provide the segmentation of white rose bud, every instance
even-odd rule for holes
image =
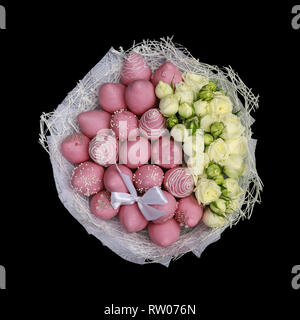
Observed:
[[[223,199],[219,199],[221,198],[217,199],[217,200],[210,203],[210,209],[215,213],[220,215],[224,215],[224,214],[226,210],[226,201]]]
[[[225,160],[223,164],[224,168],[224,172],[228,177],[236,179],[243,175],[245,172],[245,163],[240,155],[230,155],[226,161]]]
[[[246,128],[242,125],[239,117],[233,114],[226,114],[222,119],[222,121],[225,126],[221,135],[222,138],[226,140],[229,139],[233,139],[237,138],[242,135],[245,129]]]
[[[199,129],[198,129],[195,135],[189,136],[184,140],[183,149],[184,153],[189,156],[192,157],[192,156],[196,156],[203,153],[204,151],[204,138],[203,131]]]
[[[186,103],[190,104],[193,103],[195,97],[195,93],[192,88],[182,82],[176,86],[176,88],[175,95],[180,103]]]
[[[209,83],[209,79],[206,77],[192,73],[186,72],[185,71],[182,75],[182,79],[183,78],[185,83],[191,87],[193,87],[198,91],[204,86],[208,84]]]
[[[217,185],[215,181],[208,179],[203,178],[205,179],[201,179],[197,186],[195,191],[195,195],[197,199],[199,204],[201,204],[201,203],[205,205],[217,200],[220,196],[221,194],[221,190],[220,186]]]
[[[216,95],[210,102],[211,113],[218,115],[223,116],[223,115],[231,113],[233,109],[233,105],[229,97],[228,97],[224,95]]]
[[[194,102],[194,106],[195,112],[197,116],[204,117],[206,115],[210,113],[210,104],[206,101],[200,100],[196,100],[198,101]]]
[[[156,96],[160,99],[161,99],[173,93],[173,91],[172,87],[168,84],[160,80],[155,89]]]
[[[178,102],[177,98],[172,94],[169,95],[160,100],[159,107],[159,108],[161,112],[165,117],[169,117],[174,115],[177,113],[179,105]]]
[[[222,185],[222,192],[223,196],[229,199],[235,199],[239,197],[243,192],[243,191],[239,185],[237,180],[232,178],[228,178],[226,179],[225,179]]]
[[[229,150],[227,145],[224,140],[223,140],[219,138],[213,142],[208,146],[207,153],[209,157],[210,161],[213,161],[219,164],[222,164],[228,159],[229,155]]]
[[[201,118],[200,123],[200,128],[206,132],[208,132],[210,131],[210,127],[212,123],[217,122],[219,121],[219,117],[215,116],[217,115],[208,114]]]
[[[239,200],[238,198],[236,199],[232,199],[226,202],[226,214],[231,214],[237,210],[239,206],[240,202],[239,204]]]
[[[247,141],[245,137],[244,136],[240,136],[240,137],[234,139],[230,139],[226,140],[226,143],[228,147],[229,151],[230,154],[239,155],[243,157],[247,155],[248,151],[247,150]]]
[[[189,118],[193,115],[194,111],[191,105],[185,102],[185,103],[180,104],[179,107],[178,112],[181,117],[185,119]]]
[[[174,140],[179,142],[183,142],[189,135],[189,133],[185,126],[182,124],[177,124],[171,129],[170,133]]]
[[[204,213],[202,219],[203,223],[207,226],[211,228],[219,228],[225,225],[226,221],[226,218],[220,215],[218,215],[214,213],[207,207],[204,211]]]

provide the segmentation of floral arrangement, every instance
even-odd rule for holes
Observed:
[[[209,227],[221,227],[226,223],[227,217],[239,208],[241,195],[243,195],[243,191],[238,182],[239,177],[247,175],[247,166],[245,160],[247,153],[247,140],[244,134],[245,128],[242,124],[237,112],[233,112],[233,103],[223,90],[219,89],[216,84],[207,77],[186,72],[182,76],[182,80],[174,86],[173,81],[170,85],[160,80],[155,90],[157,96],[160,100],[159,107],[161,112],[167,119],[167,126],[171,129],[170,133],[175,141],[183,143],[183,149],[187,166],[190,170],[196,184],[195,193],[198,203],[206,206],[202,221]]]
[[[123,258],[136,263],[158,262],[168,266],[170,260],[192,250],[199,257],[207,245],[217,240],[225,229],[239,221],[241,217],[250,217],[255,203],[259,202],[262,185],[255,167],[255,141],[251,137],[251,125],[254,121],[250,114],[258,105],[258,100],[230,67],[223,71],[217,67],[204,64],[193,58],[186,49],[174,44],[170,39],[159,41],[145,41],[125,51],[111,49],[95,68],[86,76],[53,113],[42,115],[40,141],[50,155],[59,196],[68,210],[86,229]]]

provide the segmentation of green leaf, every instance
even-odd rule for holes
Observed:
[[[235,112],[233,112],[234,115],[238,115],[241,110],[241,109]]]
[[[213,213],[221,217],[226,218],[226,216],[225,215],[221,213],[217,213],[215,212],[210,208]]]
[[[175,74],[174,74],[171,81],[171,87],[173,91],[174,94],[175,91],[175,87],[173,81]]]

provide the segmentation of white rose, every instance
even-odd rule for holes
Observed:
[[[161,112],[164,116],[169,117],[176,114],[178,110],[179,106],[177,98],[172,94],[169,95],[160,100],[159,107],[159,108]]]
[[[243,192],[243,191],[239,185],[237,180],[232,178],[229,178],[225,179],[222,185],[223,186],[222,193],[225,197],[231,199],[235,199],[239,197]]]
[[[247,141],[245,137],[244,136],[240,136],[240,137],[234,139],[230,139],[226,140],[226,143],[228,147],[230,155],[231,154],[239,155],[243,157],[247,155],[248,151],[247,150]]]
[[[189,136],[184,140],[183,149],[184,153],[189,156],[192,157],[192,156],[196,156],[203,153],[204,151],[204,138],[203,131],[199,129],[198,129],[195,135]]]
[[[193,87],[198,91],[204,86],[208,84],[209,83],[209,79],[206,77],[192,73],[186,72],[185,71],[182,75],[182,79],[183,78],[185,83],[191,87]]]
[[[228,177],[236,179],[241,176],[245,173],[245,164],[242,157],[239,155],[230,155],[226,161],[225,160],[223,164],[224,168],[224,172]]]
[[[185,126],[182,124],[177,124],[171,129],[170,133],[172,137],[173,137],[175,141],[182,142],[188,137],[189,133]]]
[[[224,140],[223,140],[219,138],[210,144],[207,150],[207,153],[209,157],[210,161],[213,161],[219,164],[223,164],[225,160],[227,160],[229,156],[229,150],[227,145]]]
[[[206,101],[200,100],[196,100],[198,101],[194,102],[194,106],[195,112],[197,116],[204,117],[206,115],[210,113],[210,104]]]
[[[232,139],[237,138],[242,135],[245,129],[246,128],[242,125],[239,117],[233,114],[226,114],[222,119],[222,121],[225,127],[222,132],[221,137],[226,140],[228,139]]]
[[[195,93],[191,87],[182,82],[178,84],[177,83],[176,88],[175,95],[180,103],[184,103],[185,102],[190,104],[193,103],[195,97]]]
[[[156,96],[160,99],[161,99],[173,93],[173,90],[170,85],[160,80],[155,89]]]
[[[224,226],[226,222],[226,218],[221,216],[214,213],[208,208],[206,208],[203,215],[202,220],[205,225],[211,228],[218,228]]]
[[[208,179],[203,178],[205,179],[201,179],[197,186],[195,191],[195,195],[197,199],[199,204],[201,203],[205,205],[217,200],[220,196],[221,194],[221,190],[220,186],[217,185],[215,181]]]
[[[216,95],[210,102],[210,103],[211,112],[214,114],[223,116],[224,115],[232,112],[233,108],[233,105],[229,97],[228,97],[224,95]]]
[[[187,165],[192,175],[198,175],[196,176],[203,174],[205,166],[205,154],[203,153],[193,157],[189,157],[188,162],[187,160]]]
[[[212,123],[217,122],[219,121],[219,117],[215,116],[217,115],[210,114],[206,114],[200,121],[200,125],[201,129],[205,131],[205,132],[209,132],[210,131],[210,127]]]

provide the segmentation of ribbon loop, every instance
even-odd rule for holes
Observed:
[[[135,188],[129,176],[121,172],[121,171],[116,163],[115,165],[122,179],[130,193],[114,192],[111,193],[111,204],[114,209],[118,209],[122,205],[130,205],[136,202],[140,210],[146,219],[146,220],[150,221],[155,220],[162,216],[166,214],[166,213],[154,208],[148,205],[162,205],[168,203],[168,202],[160,188],[156,186],[150,189],[141,197],[138,196]]]

